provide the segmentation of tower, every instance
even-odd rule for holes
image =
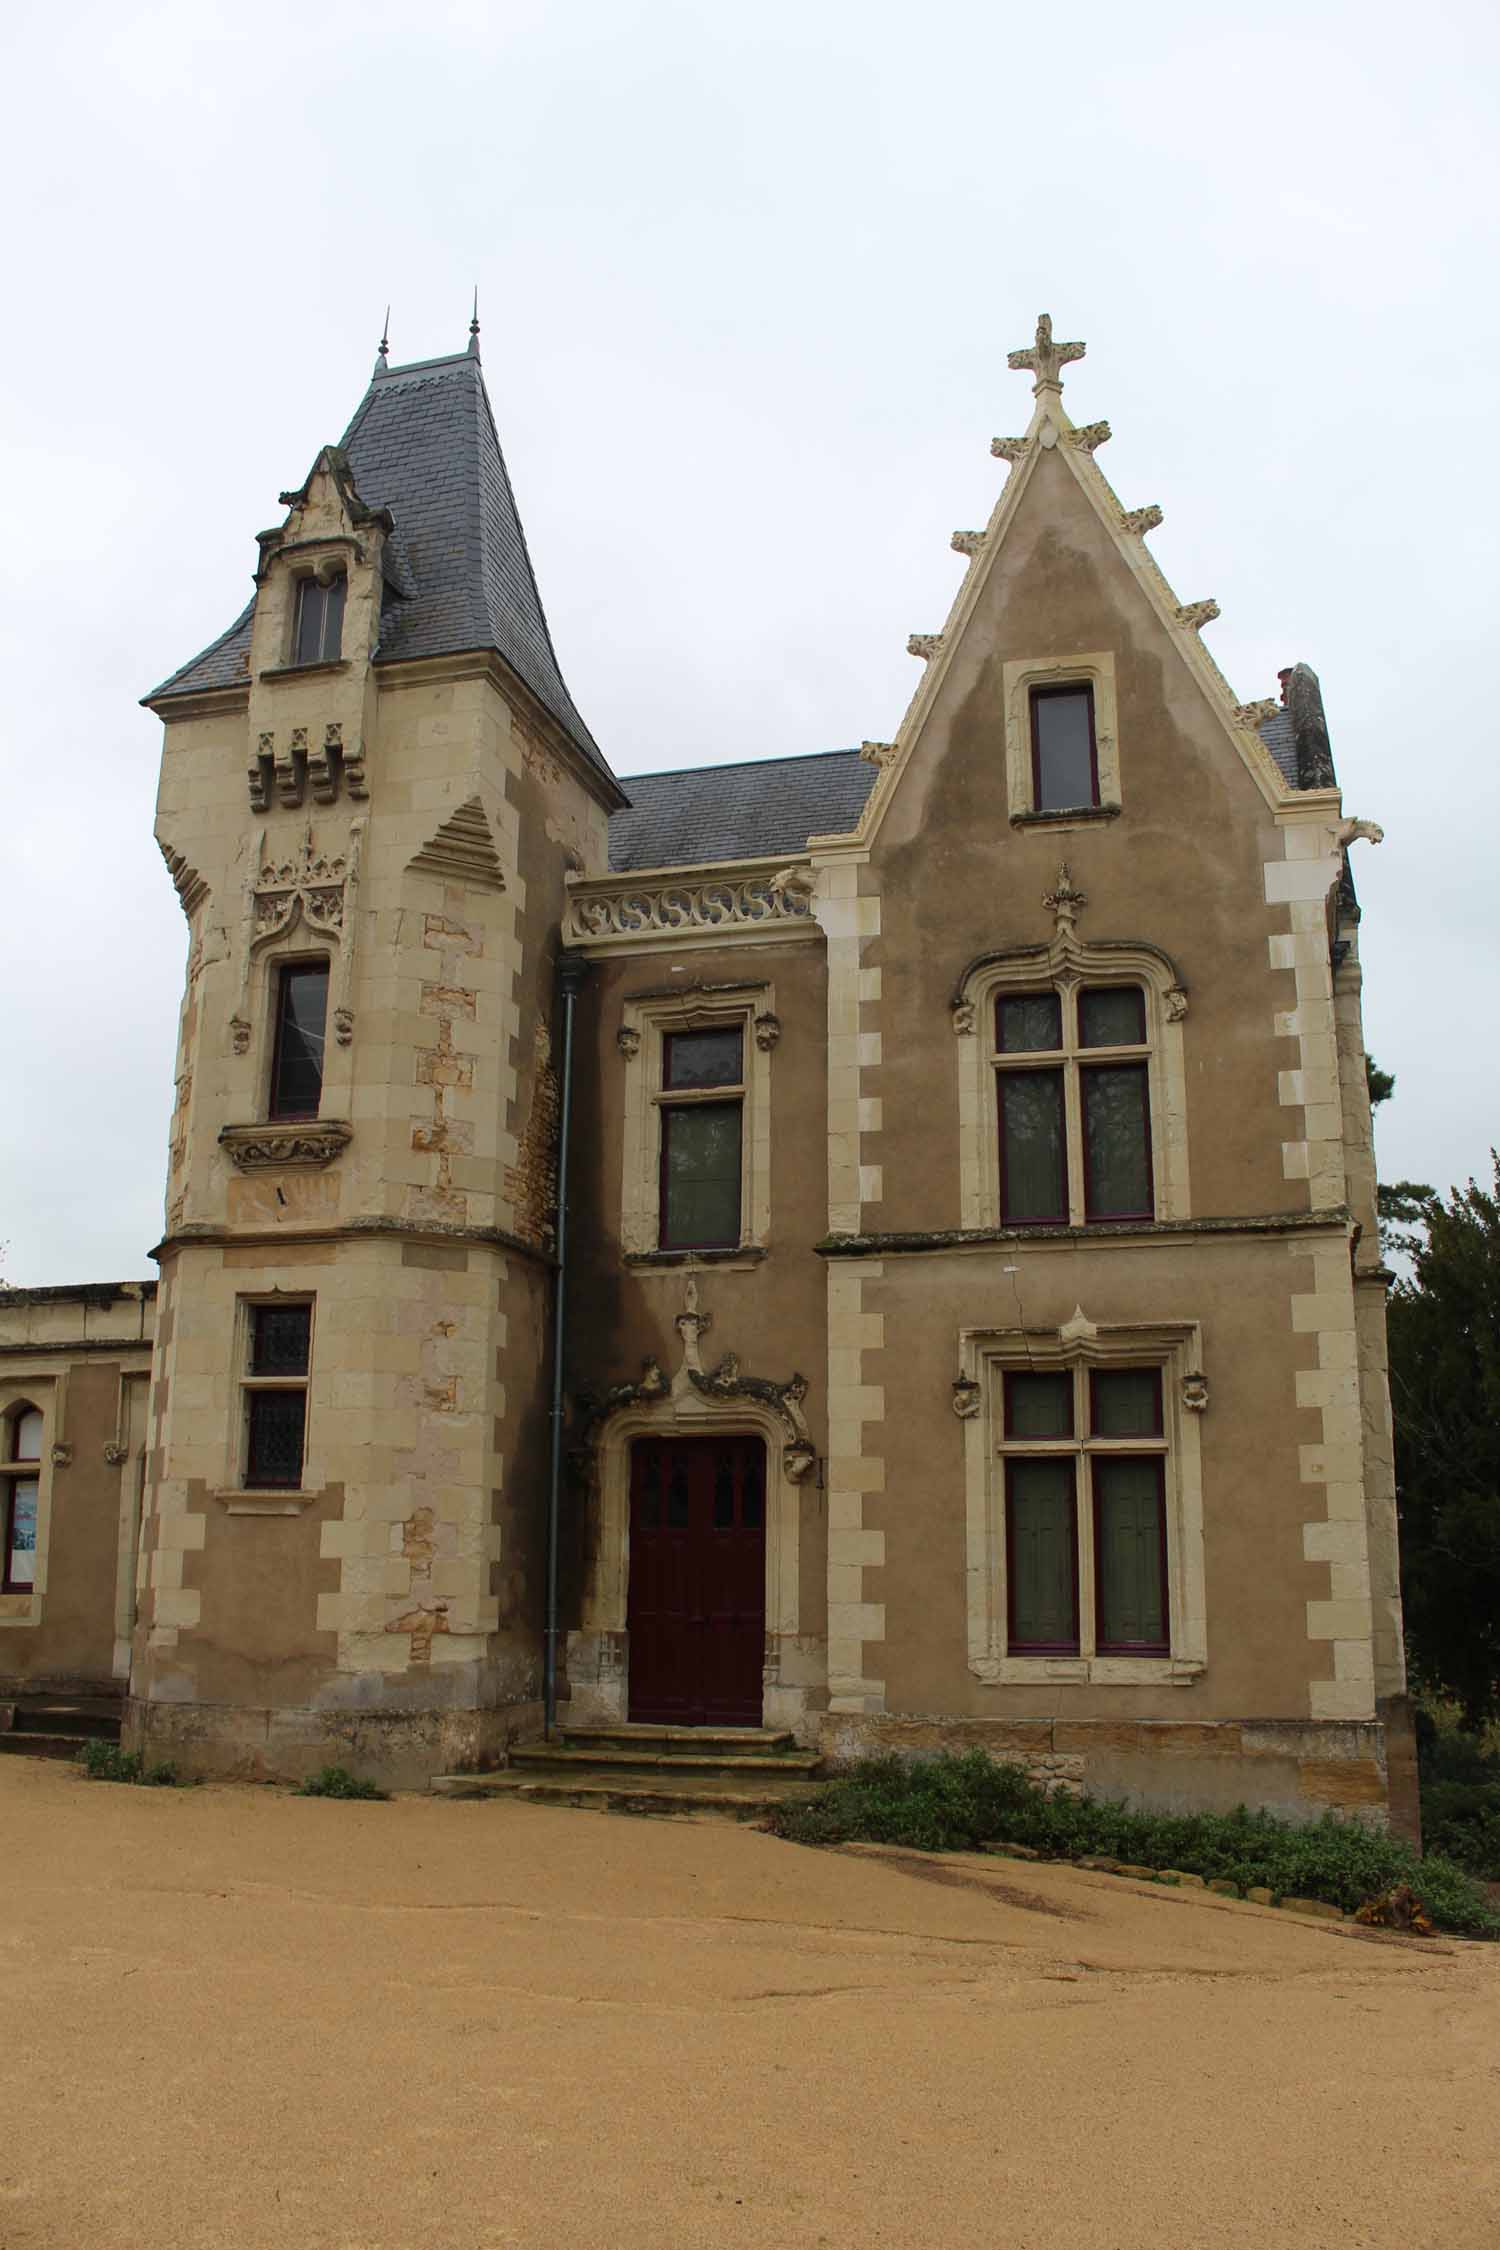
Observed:
[[[548,1302],[554,1194],[553,976],[565,874],[603,870],[608,811],[625,800],[563,684],[482,379],[476,321],[466,353],[390,368],[384,350],[341,444],[324,447],[259,545],[253,598],[228,632],[144,699],[166,726],[156,831],[190,926],[170,1154],[128,1738],[191,1769],[290,1775],[347,1754],[401,1782],[493,1755],[515,1732],[534,1730],[540,1688]]]

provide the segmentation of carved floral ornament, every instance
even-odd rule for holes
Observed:
[[[788,1482],[801,1482],[817,1457],[803,1409],[809,1386],[800,1372],[781,1382],[743,1373],[737,1355],[727,1354],[710,1370],[703,1366],[701,1343],[712,1324],[712,1315],[700,1308],[697,1274],[689,1268],[682,1311],[673,1320],[681,1342],[682,1359],[670,1381],[656,1357],[646,1358],[639,1379],[577,1394],[576,1403],[582,1422],[581,1440],[574,1457],[577,1467],[589,1469],[597,1457],[599,1437],[611,1416],[630,1408],[676,1408],[676,1415],[663,1418],[700,1429],[702,1406],[731,1408],[741,1400],[771,1413],[783,1431],[781,1468]]]
[[[1087,895],[1075,885],[1067,863],[1061,865],[1056,884],[1042,896],[1041,904],[1054,917],[1055,933],[1050,944],[1031,943],[988,951],[966,963],[950,1001],[950,1020],[956,1037],[974,1036],[978,1026],[980,996],[994,987],[993,972],[1003,968],[1022,982],[1048,982],[1094,976],[1104,978],[1139,977],[1154,990],[1165,1023],[1180,1024],[1189,1012],[1189,993],[1169,955],[1153,945],[1137,940],[1082,940],[1077,931],[1077,920],[1088,904]]]
[[[240,1171],[272,1167],[323,1167],[336,1158],[352,1139],[352,1126],[341,1120],[308,1120],[295,1123],[225,1126],[218,1136],[220,1144]]]
[[[569,942],[584,944],[735,929],[767,929],[808,919],[813,882],[810,871],[802,868],[777,869],[768,862],[763,871],[714,877],[644,881],[594,879],[573,889],[566,911]]]

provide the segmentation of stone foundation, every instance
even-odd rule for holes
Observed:
[[[508,1704],[497,1708],[372,1711],[153,1702],[132,1698],[126,1705],[121,1739],[125,1749],[142,1751],[150,1763],[171,1761],[185,1777],[264,1782],[298,1782],[327,1764],[337,1764],[394,1789],[424,1789],[436,1774],[503,1767],[512,1743],[541,1738],[544,1712],[540,1701]]]
[[[1314,1820],[1329,1811],[1418,1841],[1410,1721],[1400,1712],[1369,1723],[1261,1720],[1202,1722],[1106,1720],[968,1720],[922,1715],[828,1713],[819,1721],[819,1748],[833,1771],[863,1756],[888,1752],[914,1758],[981,1747],[997,1761],[1016,1762],[1046,1786],[1122,1798],[1136,1807],[1169,1812],[1230,1811],[1242,1803],[1293,1820]]]

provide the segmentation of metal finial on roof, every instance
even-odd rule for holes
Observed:
[[[1051,315],[1042,312],[1038,318],[1033,346],[1008,353],[1008,367],[1014,371],[1029,370],[1035,373],[1034,395],[1045,390],[1061,393],[1060,369],[1063,365],[1084,358],[1086,348],[1083,342],[1053,342]]]
[[[481,356],[479,343],[480,325],[478,314],[478,292],[476,284],[474,292],[473,313],[469,329],[468,355],[477,359]]]
[[[374,374],[378,376],[388,373],[389,330],[390,308],[388,303],[385,314]]]

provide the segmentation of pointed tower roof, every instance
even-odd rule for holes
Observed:
[[[557,662],[478,359],[472,348],[461,354],[387,368],[379,364],[340,444],[366,507],[388,510],[394,522],[392,567],[375,660],[379,666],[487,648],[497,652],[600,774],[615,780],[571,697]],[[252,603],[224,635],[150,693],[147,703],[241,684],[247,677]]]

